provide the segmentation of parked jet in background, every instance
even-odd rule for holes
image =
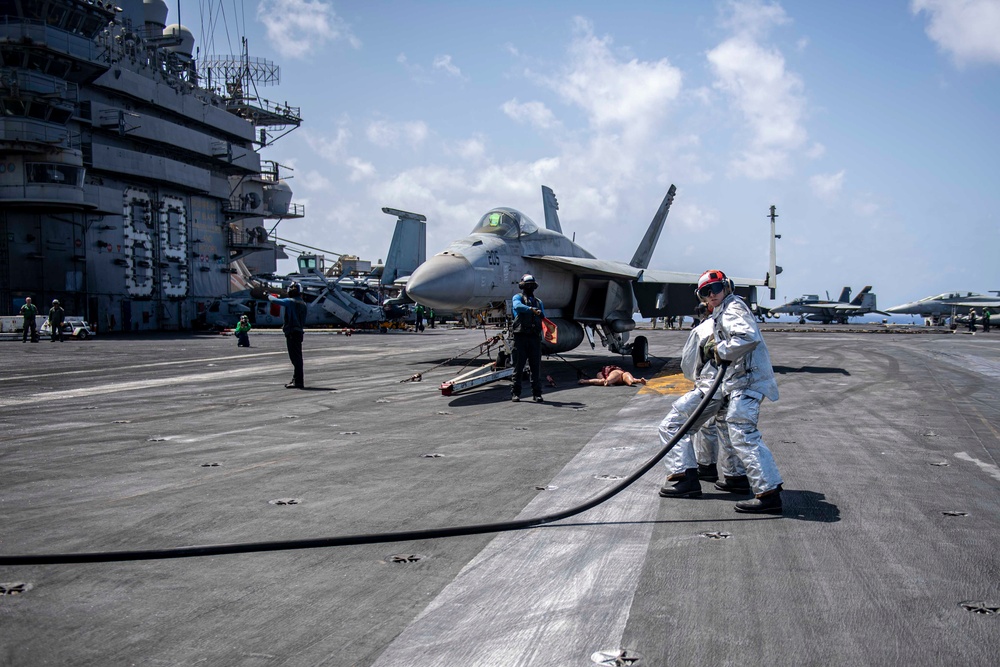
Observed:
[[[834,322],[846,323],[850,317],[855,317],[870,313],[889,314],[878,310],[876,306],[876,295],[870,292],[873,286],[865,286],[854,300],[850,300],[851,288],[845,285],[837,302],[820,300],[818,295],[805,295],[779,307],[769,310],[772,316],[783,314],[798,315],[800,324],[807,320],[820,322],[827,324]]]
[[[426,259],[426,216],[390,208],[382,208],[383,213],[398,217],[384,265],[372,267],[370,262],[343,255],[337,265],[341,270],[327,271],[324,256],[309,252],[301,252],[297,258],[298,272],[266,281],[251,275],[244,267],[233,279],[239,278],[242,289],[209,304],[203,318],[206,326],[229,327],[243,314],[248,314],[253,325],[259,327],[281,326],[283,322],[282,305],[268,301],[268,293],[284,294],[284,288],[293,281],[299,282],[307,308],[306,326],[334,326],[377,325],[381,322],[409,317],[409,309],[406,305],[384,308],[384,300],[400,291],[399,278],[407,276]],[[277,288],[273,281],[280,281],[281,287]]]
[[[649,263],[677,188],[671,185],[630,263],[598,259],[562,234],[555,197],[550,188],[542,186],[546,228],[541,230],[528,216],[512,208],[498,207],[484,214],[468,237],[457,240],[415,270],[406,285],[409,298],[439,310],[482,312],[493,309],[506,309],[522,274],[530,273],[539,281],[538,295],[544,302],[547,317],[557,323],[557,344],[543,343],[543,353],[552,354],[575,349],[586,337],[593,348],[595,331],[609,351],[620,354],[632,354],[634,361],[645,361],[648,342],[642,335],[629,344],[629,332],[636,326],[632,315],[638,311],[644,318],[691,315],[698,303],[694,293],[700,275],[648,269]],[[772,207],[771,225],[770,270],[764,280],[734,279],[740,291],[755,300],[756,285],[776,288],[776,275],[781,269],[775,265],[774,212]]]
[[[938,321],[961,314],[968,314],[973,307],[980,315],[983,308],[989,308],[993,310],[1000,308],[1000,291],[994,291],[994,297],[972,292],[951,292],[923,298],[917,301],[896,306],[887,309],[888,313],[900,315],[906,314],[919,315],[929,320]]]

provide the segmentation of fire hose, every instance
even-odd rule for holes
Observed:
[[[651,458],[630,475],[608,490],[579,505],[554,513],[510,521],[418,530],[289,540],[176,547],[160,549],[50,554],[0,555],[0,566],[114,562],[152,560],[334,547],[443,538],[528,529],[551,523],[582,513],[607,501],[635,482],[656,465],[697,422],[721,384],[730,363],[723,360],[714,382],[694,411],[670,440]]]

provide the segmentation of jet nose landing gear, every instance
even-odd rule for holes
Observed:
[[[634,368],[648,368],[651,364],[648,352],[648,339],[644,336],[637,336],[631,346],[631,354]]]

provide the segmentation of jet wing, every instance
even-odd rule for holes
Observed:
[[[611,260],[545,255],[547,256],[526,256],[533,260],[551,264],[561,269],[569,271],[579,276],[600,277],[622,280],[632,280],[638,283],[653,285],[679,284],[694,287],[698,282],[700,274],[636,268],[626,263]],[[766,284],[761,280],[751,281],[746,279],[733,279],[737,285],[761,285]]]
[[[568,257],[564,256],[549,256],[525,256],[531,260],[553,265],[560,269],[568,271],[579,276],[600,277],[615,279],[635,280],[644,272],[626,263],[609,260],[601,260],[593,258]]]
[[[665,271],[650,269],[645,269],[639,278],[639,282],[646,283],[675,284],[682,284],[692,286],[692,291],[697,284],[701,274]],[[755,279],[732,277],[731,278],[736,286],[766,286],[767,282],[763,279]]]
[[[1000,300],[996,301],[989,301],[967,302],[957,302],[947,303],[948,306],[954,306],[976,308],[1000,308]]]
[[[673,315],[689,315],[693,313],[698,301],[694,293],[701,274],[637,268],[623,262],[587,258],[545,255],[541,256],[525,256],[533,261],[545,263],[574,274],[581,278],[617,280],[626,280],[631,282],[640,314],[644,317],[659,317]],[[736,288],[766,285],[766,281],[758,279],[733,278]],[[737,289],[746,298],[746,289]]]

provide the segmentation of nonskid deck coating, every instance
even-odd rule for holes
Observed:
[[[663,474],[652,472],[606,505],[556,526],[518,533],[345,548],[141,563],[0,567],[0,583],[31,583],[31,590],[0,597],[0,664],[592,664],[591,655],[619,643],[646,664],[886,664],[891,662],[989,664],[998,649],[996,618],[967,611],[962,602],[998,600],[996,564],[998,391],[999,336],[884,336],[765,332],[783,396],[762,408],[761,427],[786,480],[785,518],[743,517],[732,512],[732,499],[709,488],[700,501],[655,499]],[[400,382],[472,346],[484,333],[444,329],[420,334],[355,335],[311,333],[306,337],[306,392],[282,389],[289,373],[280,335],[256,334],[249,350],[237,349],[233,338],[160,336],[30,345],[2,342],[0,530],[0,553],[148,548],[397,530],[509,519],[548,503],[571,503],[590,497],[609,483],[601,474],[628,473],[656,448],[655,423],[673,400],[668,388],[687,331],[647,331],[659,373],[646,388],[577,386],[575,368],[554,359],[543,362],[558,386],[546,389],[546,404],[511,404],[499,384],[445,399],[436,389],[447,369],[428,372],[421,383]],[[579,350],[566,360],[592,375],[609,357]],[[419,561],[393,563],[399,555],[419,554]],[[515,578],[530,594],[509,593]],[[296,506],[270,503],[296,497]],[[725,541],[702,537],[722,531]]]

